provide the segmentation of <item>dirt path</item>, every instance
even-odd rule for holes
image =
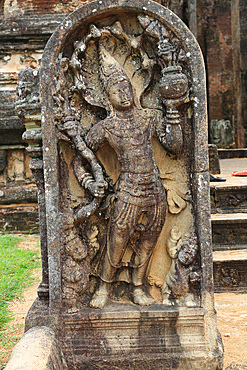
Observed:
[[[217,311],[218,323],[218,328],[222,336],[225,350],[224,363],[224,369],[231,370],[247,370],[247,294],[223,293],[215,294],[215,306]],[[22,298],[15,299],[10,303],[9,307],[13,314],[14,319],[7,325],[5,333],[9,345],[0,345],[0,353],[4,354],[2,361],[7,362],[11,349],[23,334],[24,330],[25,317],[30,307],[37,296],[37,288],[41,279],[41,269],[35,269],[32,274],[36,278],[36,283],[25,291]],[[28,236],[24,241],[19,244],[19,248],[28,248],[30,249],[37,248],[38,240],[38,236]]]
[[[243,294],[227,293],[219,293],[215,295],[215,305],[217,312],[217,318],[218,328],[222,336],[225,352],[224,369],[241,370],[247,370],[247,293]]]
[[[10,304],[9,303],[9,308],[12,312],[13,316],[13,320],[9,322],[6,326],[4,338],[0,343],[0,369],[2,368],[3,364],[7,362],[11,352],[11,350],[21,337],[24,332],[25,318],[28,311],[33,302],[37,296],[37,288],[41,279],[42,274],[41,272],[41,268],[37,268],[39,269],[34,269],[32,275],[35,279],[35,283],[24,291],[22,297],[12,300]],[[39,236],[24,236],[18,246],[22,249],[39,250]]]

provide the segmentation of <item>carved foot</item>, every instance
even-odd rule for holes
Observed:
[[[133,302],[136,304],[143,306],[145,306],[153,304],[154,302],[153,298],[149,296],[140,288],[136,287],[133,291]]]
[[[197,304],[194,299],[194,296],[192,294],[188,294],[188,295],[185,299],[184,301],[185,305],[185,306],[190,307],[196,307],[197,305]]]
[[[188,307],[196,307],[197,305],[197,303],[195,301],[191,300],[187,301],[186,300],[185,305]]]
[[[169,306],[173,306],[174,304],[175,303],[168,298],[169,297],[164,297],[162,303],[164,305]]]
[[[68,313],[71,314],[76,313],[80,310],[79,309],[78,307],[71,307],[73,308],[68,308]]]
[[[108,284],[103,282],[102,281],[98,289],[95,293],[90,303],[90,307],[95,308],[103,308],[106,304],[108,300],[109,294]]]
[[[90,303],[90,307],[95,308],[103,308],[106,304],[108,300],[108,293],[104,293],[96,292],[93,297]]]
[[[163,299],[162,304],[168,306],[172,306],[174,305],[174,301],[175,300],[171,299],[171,293],[170,288],[166,285],[168,284],[164,283],[162,291],[163,291]]]

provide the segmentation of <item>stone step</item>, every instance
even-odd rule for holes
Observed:
[[[213,249],[215,251],[222,251],[243,249],[247,248],[247,213],[234,213],[230,214],[212,214],[211,217],[212,227]]]
[[[16,204],[0,205],[0,232],[20,233],[20,232],[24,234],[37,233],[39,232],[38,206],[37,203],[24,203],[22,204]]]
[[[0,185],[0,206],[5,205],[28,203],[37,203],[37,188],[35,184],[33,183],[25,183],[19,182],[21,183],[13,183],[2,185]]]
[[[243,171],[247,169],[247,158],[234,158],[230,159],[224,159],[220,160],[221,175],[215,175],[226,179],[225,182],[210,182],[211,207],[211,211],[213,214],[218,213],[239,213],[243,212],[247,213],[247,176],[232,176],[231,174],[235,171]]]
[[[215,292],[247,292],[247,249],[243,249],[241,250],[236,250],[214,251],[213,254],[214,283],[214,288]]]
[[[222,213],[234,213],[247,212],[247,178],[245,178],[246,184],[232,185],[234,184],[225,185],[222,183],[214,183],[210,185],[211,209],[211,214]]]
[[[247,148],[239,148],[237,149],[218,149],[219,160],[220,159],[229,159],[234,158],[232,159],[239,158],[243,158],[247,157]]]

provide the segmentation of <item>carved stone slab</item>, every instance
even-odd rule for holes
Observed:
[[[53,34],[44,51],[40,72],[45,199],[49,278],[49,312],[45,301],[35,303],[27,318],[26,327],[49,322],[56,333],[69,367],[81,369],[116,368],[121,351],[121,368],[157,368],[157,364],[163,368],[197,368],[222,369],[222,349],[218,341],[213,301],[213,289],[207,142],[205,75],[202,55],[196,40],[179,18],[166,8],[152,1],[99,1],[86,5],[69,15]]]

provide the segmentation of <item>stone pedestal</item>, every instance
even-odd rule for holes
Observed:
[[[51,327],[56,327],[56,336],[59,340],[61,349],[66,359],[69,369],[137,369],[141,368],[150,369],[192,369],[196,370],[201,368],[208,369],[222,369],[222,344],[219,336],[219,352],[215,353],[207,351],[205,324],[206,317],[204,309],[200,307],[193,308],[177,307],[166,308],[162,305],[153,305],[147,308],[129,304],[112,303],[100,310],[86,308],[73,314],[61,313],[56,319],[48,314],[48,308],[41,302],[35,302],[26,320],[26,331],[36,323],[41,326],[50,322]],[[211,326],[214,322],[212,317]]]

